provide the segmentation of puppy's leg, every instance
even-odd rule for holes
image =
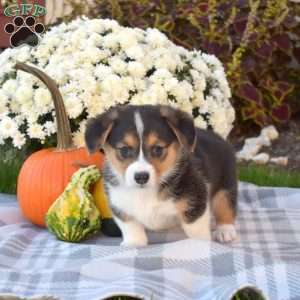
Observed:
[[[181,225],[184,231],[189,238],[192,238],[206,240],[211,240],[210,215],[210,209],[208,203],[205,208],[201,207],[187,208],[186,203],[182,202],[177,207],[181,216]]]
[[[123,246],[137,247],[141,247],[146,246],[148,242],[146,233],[144,228],[143,225],[133,219],[123,220],[120,219],[116,217],[114,218],[122,233],[123,240],[121,244]]]
[[[236,239],[237,235],[234,223],[235,223],[236,211],[236,192],[229,192],[225,190],[221,190],[216,193],[212,199],[212,210],[215,217],[216,223],[216,229],[213,235],[214,239],[220,242],[230,242]]]

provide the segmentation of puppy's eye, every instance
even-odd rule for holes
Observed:
[[[119,151],[121,157],[124,159],[126,159],[133,158],[134,156],[134,149],[132,147],[126,146],[122,146],[124,147],[118,148],[118,152]]]
[[[160,158],[163,155],[165,148],[161,146],[157,145],[153,146],[152,145],[150,152],[151,150],[151,156],[156,158]]]

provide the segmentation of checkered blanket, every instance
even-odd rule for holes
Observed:
[[[26,221],[21,215],[14,196],[0,195],[0,299],[11,299],[6,295],[15,295],[20,297],[49,296],[60,299],[84,300],[103,299],[107,296],[125,294],[155,300],[230,299],[237,290],[249,286],[259,291],[268,299],[300,299],[300,189],[258,187],[248,184],[240,184],[239,207],[237,225],[240,239],[231,245],[222,245],[217,243],[186,239],[180,230],[166,233],[149,233],[151,245],[141,249],[119,247],[120,240],[99,235],[79,244],[74,244],[58,241],[45,229],[37,228]]]

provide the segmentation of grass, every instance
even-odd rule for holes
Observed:
[[[24,160],[23,155],[19,154],[17,156],[15,152],[5,152],[0,150],[0,193],[7,193],[11,194],[16,192],[16,187],[17,177],[20,169]]]
[[[252,164],[246,165],[240,165],[238,169],[239,173],[239,179],[242,181],[250,182],[258,185],[265,186],[285,187],[289,187],[300,188],[300,171],[290,171],[286,170],[273,166],[258,165]]]

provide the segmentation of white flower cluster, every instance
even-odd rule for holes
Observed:
[[[80,18],[68,24],[63,23],[50,29],[43,37],[39,45],[33,48],[27,46],[6,50],[0,54],[0,144],[10,138],[14,146],[19,148],[32,139],[37,139],[43,142],[56,131],[54,108],[50,94],[43,83],[33,76],[21,71],[15,72],[13,68],[16,61],[30,63],[39,67],[57,82],[63,97],[68,114],[74,129],[74,140],[77,146],[82,146],[86,119],[96,115],[117,104],[170,104],[194,115],[196,125],[202,128],[210,127],[225,138],[230,132],[234,118],[234,111],[229,101],[231,95],[222,64],[215,56],[202,53],[198,51],[189,51],[172,43],[164,34],[155,29],[143,29],[122,27],[115,20]]]

